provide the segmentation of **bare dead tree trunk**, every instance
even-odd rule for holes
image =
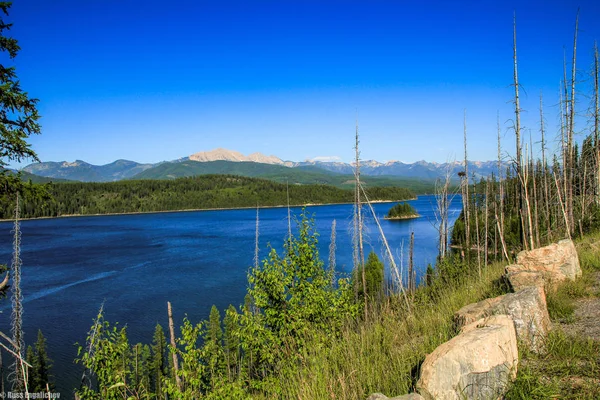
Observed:
[[[470,236],[470,219],[469,210],[470,206],[469,189],[468,159],[467,152],[467,125],[466,108],[464,111],[464,119],[463,123],[464,129],[464,172],[465,174],[463,182],[464,186],[464,194],[463,203],[464,211],[463,211],[465,223],[465,247],[465,254],[467,261],[467,265],[470,261],[470,253],[471,249]]]
[[[356,214],[357,224],[356,222],[358,241],[358,262],[360,266],[362,283],[364,296],[364,311],[365,319],[367,319],[368,313],[368,296],[366,282],[364,253],[363,242],[363,222],[362,211],[361,194],[360,171],[359,133],[358,132],[358,122],[356,123],[355,142],[355,186]]]
[[[450,196],[449,190],[451,182],[451,165],[453,164],[448,161],[443,180],[438,179],[435,186],[436,210],[435,215],[436,221],[435,226],[438,232],[438,261],[446,257],[448,249],[449,229],[449,207],[454,195]]]
[[[331,277],[331,284],[334,285],[335,283],[335,279],[336,257],[336,220],[334,219],[331,226],[331,236],[329,248],[329,269]]]
[[[574,130],[575,108],[575,98],[576,76],[576,57],[577,41],[578,29],[579,9],[576,18],[574,37],[571,78],[571,92],[569,126],[568,132],[569,134],[569,162],[570,166],[569,175],[569,216],[571,224],[574,230],[575,223],[574,222],[574,200],[573,196],[574,174]]]
[[[573,154],[574,146],[574,129],[575,107],[576,68],[576,55],[579,11],[578,9],[575,26],[572,65],[572,70],[570,99],[569,126],[567,131],[568,137],[568,147],[569,169],[568,173],[569,177],[568,188],[568,213],[571,229],[574,229],[574,202],[573,195],[574,173],[574,152]]]
[[[583,176],[580,187],[580,215],[579,222],[580,232],[580,236],[583,237],[583,230],[582,223],[585,219],[587,203],[587,192],[586,188],[587,176],[587,163],[583,162]]]
[[[593,74],[594,88],[594,133],[596,160],[596,181],[595,198],[596,204],[600,204],[600,66],[597,42],[594,42],[594,70]]]
[[[502,173],[502,169],[501,142],[501,131],[499,114],[498,112],[497,119],[497,131],[498,139],[497,137],[498,157],[498,170],[499,192],[499,214],[498,233],[501,238],[501,240],[504,244],[504,181]],[[506,254],[506,248],[504,250],[503,254]],[[498,215],[496,215],[496,219],[498,220]]]
[[[173,319],[171,303],[169,302],[167,303],[168,307],[169,330],[170,332],[170,343],[172,347],[172,352],[173,370],[176,382],[177,387],[180,392],[184,391],[183,390],[181,379],[178,372],[179,370],[179,366],[178,359],[176,351],[176,346],[174,326]]]
[[[532,215],[531,205],[528,186],[529,182],[530,173],[529,168],[530,167],[528,158],[526,160],[525,167],[523,171],[523,176],[521,182],[522,187],[524,191],[524,201],[526,206],[527,228],[525,233],[529,245],[529,249],[535,248],[534,241]],[[526,154],[528,154],[527,149],[526,150]]]
[[[377,216],[368,197],[366,192],[362,186],[359,186],[365,198],[365,201],[371,212],[375,222],[377,226],[382,240],[385,247],[387,256],[389,261],[391,265],[392,274],[395,275],[398,284],[405,301],[408,312],[412,314],[410,303],[408,299],[404,285],[402,281],[402,271],[399,271],[390,248],[387,240]],[[400,260],[402,264],[403,255],[401,256]]]
[[[415,231],[411,232],[409,252],[408,278],[408,289],[410,293],[414,293],[416,286],[416,278],[413,261],[414,251],[414,232]]]
[[[523,215],[522,211],[523,193],[522,179],[521,145],[520,101],[519,92],[518,70],[517,51],[516,26],[516,13],[514,14],[513,29],[513,59],[514,65],[513,76],[515,92],[515,125],[516,147],[516,172],[518,177],[518,188],[517,192],[518,202],[517,200],[519,214],[521,221],[521,225],[523,228]],[[522,232],[522,243],[525,247],[527,242],[523,236],[525,232]]]
[[[551,234],[551,225],[550,202],[550,197],[548,185],[548,172],[549,174],[545,152],[546,148],[545,135],[545,126],[543,112],[543,96],[540,91],[540,123],[542,155],[542,162],[544,185],[544,197],[543,202],[545,207],[545,211],[546,231],[547,240],[550,240]]]
[[[560,194],[560,190],[558,180],[556,176],[557,175],[553,173],[554,177],[554,179],[557,189],[559,203],[565,222],[565,230],[568,237],[570,239],[572,238],[571,235],[568,222],[568,218],[567,213],[565,208],[565,204]]]
[[[255,246],[254,263],[254,267],[258,269],[259,263],[259,208],[257,203],[256,214],[256,218],[255,239]],[[291,240],[291,232],[290,234],[290,235],[287,240]]]
[[[567,202],[568,192],[568,171],[569,165],[567,140],[568,120],[568,92],[567,85],[566,62],[566,53],[563,59],[563,70],[564,78],[563,82],[564,98],[562,92],[560,92],[560,101],[561,111],[560,115],[561,123],[561,142],[562,170],[562,184],[558,191],[562,190],[561,198],[565,199],[565,211],[568,216]],[[568,217],[565,221],[567,223],[566,228],[570,230]]]
[[[510,259],[508,255],[506,243],[504,238],[503,235],[499,235],[501,243],[504,256],[507,261],[511,260]],[[500,226],[500,221],[497,214],[495,215],[496,219],[496,223],[498,231],[500,232],[502,229]]]
[[[479,214],[479,205],[477,199],[477,186],[475,182],[475,178],[473,178],[474,184],[474,191],[473,195],[476,202],[473,208],[475,220],[476,238],[477,255],[478,269],[478,273],[480,278],[482,277],[481,268],[481,250],[480,237]]]
[[[498,226],[494,224],[494,252],[493,250],[494,258],[495,262],[499,259],[498,254],[499,254],[498,249],[498,243],[499,233],[497,227]],[[494,192],[494,199],[493,203],[494,213],[495,218],[498,219],[498,202],[495,198],[496,194]]]
[[[529,168],[529,172],[532,176],[533,205],[533,224],[531,228],[533,231],[532,236],[535,240],[536,247],[540,247],[539,226],[538,200],[537,193],[537,189],[536,172],[533,159],[533,144],[530,131],[530,145]],[[532,219],[531,214],[528,218]]]
[[[485,214],[484,212],[485,217],[484,238],[484,265],[487,266],[488,264],[489,240],[489,206],[490,184],[490,178],[486,179],[485,194]]]
[[[289,195],[289,184],[287,180],[286,181],[287,202],[287,212],[288,232],[288,240],[291,240],[292,236],[291,221],[290,198]],[[258,214],[257,215],[257,222],[258,220]],[[257,208],[257,213],[258,213],[258,209]]]
[[[12,280],[12,284],[11,288],[12,294],[11,298],[12,302],[11,325],[12,341],[14,345],[14,352],[18,355],[15,359],[11,373],[12,389],[17,392],[23,392],[25,388],[25,376],[22,375],[24,350],[24,342],[22,326],[22,321],[23,307],[22,303],[23,299],[21,289],[21,270],[22,262],[20,256],[21,239],[20,222],[20,196],[17,191],[14,215],[13,236],[13,256],[11,268]]]

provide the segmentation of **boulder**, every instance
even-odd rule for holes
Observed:
[[[567,279],[574,280],[582,274],[577,253],[572,240],[566,239],[550,245],[532,250],[519,252],[517,256],[517,264],[507,267],[508,274],[523,271],[527,271],[540,272],[544,278],[547,287],[553,287],[558,283]]]
[[[540,287],[545,289],[545,283],[543,274],[540,272],[523,270],[523,266],[515,266],[511,265],[506,268],[506,275],[509,282],[514,292],[517,292],[522,289],[526,287],[533,286]]]
[[[504,314],[510,316],[515,326],[517,338],[525,344],[533,351],[539,353],[543,352],[545,340],[550,327],[550,320],[547,308],[545,292],[542,286],[528,286],[518,292],[508,294],[465,306],[455,314],[455,322],[459,328],[479,319],[493,315]]]
[[[465,306],[455,313],[454,316],[455,325],[460,329],[467,325],[486,317],[490,316],[494,314],[492,311],[497,304],[502,300],[504,296],[500,296],[489,299],[485,299],[477,303],[473,303]]]
[[[502,397],[508,388],[509,383],[515,379],[517,371],[518,359],[517,341],[514,323],[507,315],[495,315],[489,318],[481,319],[464,327],[460,334],[449,341],[441,345],[426,357],[421,367],[421,375],[417,385],[419,393],[427,400],[497,399]]]
[[[424,400],[423,397],[416,393],[413,393],[401,396],[390,398],[380,393],[374,393],[367,398],[367,400]]]

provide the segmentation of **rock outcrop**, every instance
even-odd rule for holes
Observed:
[[[417,384],[418,391],[427,400],[493,399],[500,398],[506,391],[509,384],[516,376],[518,361],[517,341],[514,323],[511,318],[505,315],[495,315],[486,319],[481,319],[464,327],[459,335],[435,349],[432,353],[427,356],[421,368],[421,376]]]
[[[506,267],[509,280],[511,275],[524,271],[541,273],[545,282],[546,289],[553,288],[556,284],[566,280],[574,280],[582,274],[577,253],[572,240],[566,239],[550,245],[536,249],[520,252],[517,256],[517,264]],[[519,286],[516,280],[515,285]]]
[[[248,156],[244,156],[241,152],[219,148],[214,150],[195,153],[189,156],[189,160],[201,162],[220,161],[245,162],[252,162],[279,165],[284,165],[285,162],[275,156],[269,156],[259,153],[253,153]]]

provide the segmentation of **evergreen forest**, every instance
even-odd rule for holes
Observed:
[[[24,196],[20,211],[22,218],[48,217],[118,213],[151,212],[203,209],[277,206],[314,204],[353,203],[354,195],[352,190],[342,189],[327,185],[288,185],[263,179],[229,175],[203,175],[200,176],[170,180],[128,180],[106,183],[61,182],[45,184],[46,196],[40,196],[37,192]],[[395,201],[415,198],[414,192],[407,189],[396,187],[368,187],[367,192],[371,200],[384,200]],[[2,213],[0,217],[9,220],[14,214],[14,202],[8,193],[0,198]]]

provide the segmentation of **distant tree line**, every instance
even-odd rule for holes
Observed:
[[[31,196],[23,201],[21,212],[21,218],[50,217],[70,215],[167,211],[190,209],[206,209],[286,205],[288,201],[288,189],[290,205],[334,203],[353,202],[353,191],[336,188],[328,185],[287,185],[267,180],[230,175],[204,175],[173,180],[133,180],[105,183],[64,182],[46,184],[47,190],[51,196],[50,200],[37,196]],[[401,200],[415,197],[414,193],[405,188],[387,187],[373,187],[368,189],[369,197],[374,200]],[[1,219],[11,219],[14,212],[14,199],[4,195],[0,200],[2,204]]]

